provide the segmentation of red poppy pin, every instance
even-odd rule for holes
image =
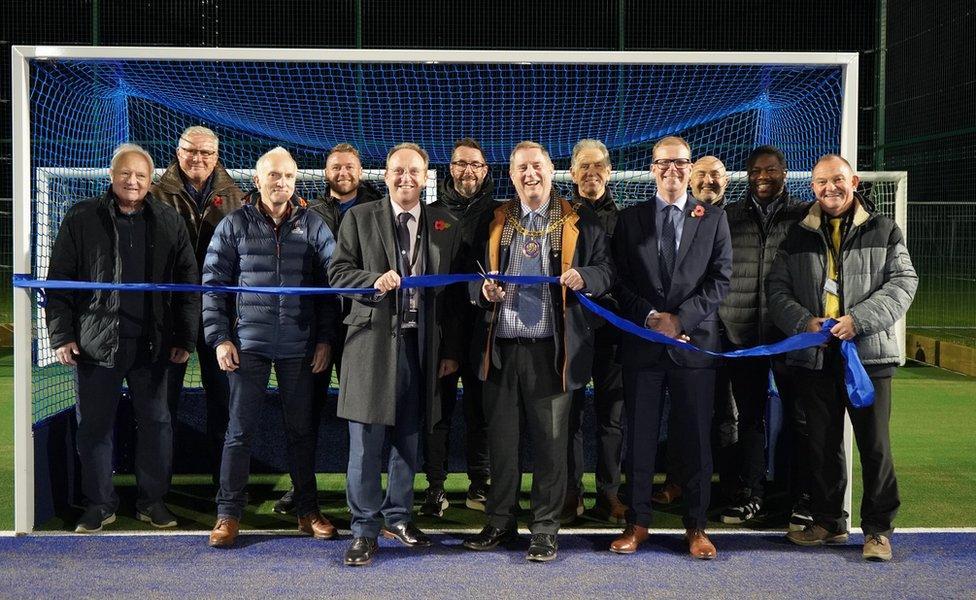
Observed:
[[[305,208],[308,206],[308,202],[304,199],[305,198],[299,197],[299,203],[300,207]]]
[[[434,221],[433,227],[437,231],[443,231],[449,228],[452,224],[440,219]]]
[[[223,203],[223,199],[220,195],[216,196],[212,202],[212,205],[216,207],[220,207]]]
[[[691,212],[691,216],[695,218],[700,218],[705,214],[705,210],[703,206],[699,204],[695,206]]]

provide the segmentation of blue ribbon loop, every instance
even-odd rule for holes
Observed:
[[[142,291],[247,293],[294,296],[299,295],[340,294],[374,294],[377,290],[373,288],[266,287],[217,286],[192,284],[150,283],[109,283],[59,280],[39,280],[27,274],[13,274],[13,287],[38,290],[42,296],[46,289]],[[582,305],[617,328],[650,342],[673,346],[718,357],[733,358],[769,356],[822,345],[831,340],[830,330],[836,322],[833,318],[825,321],[820,331],[796,334],[776,343],[726,352],[716,352],[698,348],[692,344],[674,339],[636,324],[613,313],[598,304],[581,292],[574,292]],[[842,340],[840,346],[845,366],[845,384],[851,405],[856,408],[870,406],[875,399],[873,385],[858,356],[856,346],[852,341]],[[481,274],[452,274],[402,277],[401,288],[414,288],[437,287],[484,279]],[[520,276],[496,274],[490,277],[496,281],[521,285],[546,284],[559,284],[559,278],[548,276]]]

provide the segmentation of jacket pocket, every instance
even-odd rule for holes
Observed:
[[[359,304],[354,304],[349,314],[343,320],[344,325],[359,327],[369,327],[372,318],[373,310],[371,307],[366,307]]]

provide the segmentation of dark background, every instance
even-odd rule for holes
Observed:
[[[20,44],[269,47],[537,49],[587,50],[826,51],[860,53],[859,165],[862,170],[909,170],[910,201],[972,201],[976,144],[976,3],[967,0],[922,2],[906,0],[737,1],[541,0],[462,1],[344,0],[228,1],[214,0],[122,1],[78,0],[13,0],[2,4],[0,74],[0,277],[10,273],[11,122],[9,45]],[[2,286],[3,301],[0,306],[9,307],[10,287]],[[11,320],[0,314],[0,322]]]

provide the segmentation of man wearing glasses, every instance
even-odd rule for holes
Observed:
[[[183,217],[201,274],[208,247],[217,225],[225,216],[240,207],[243,193],[219,161],[219,142],[215,133],[207,127],[190,126],[179,137],[175,159],[151,190],[152,196],[173,207]],[[226,374],[218,366],[214,348],[205,343],[201,324],[197,348],[202,384],[206,394],[207,424],[213,479],[217,483],[220,470],[220,460],[228,418],[229,386]],[[168,372],[168,401],[175,434],[177,410],[187,366],[185,362],[171,365]]]
[[[681,137],[668,136],[657,142],[652,151],[652,173],[657,184],[656,197],[620,212],[612,242],[618,278],[614,293],[623,316],[660,334],[710,350],[721,349],[717,311],[730,286],[732,251],[725,211],[689,197],[687,190],[692,166],[690,147]],[[626,530],[610,544],[611,552],[633,554],[647,538],[652,515],[651,501],[661,404],[667,387],[672,405],[669,431],[680,445],[677,478],[686,498],[685,537],[693,558],[713,559],[717,551],[704,532],[712,471],[710,439],[717,360],[707,355],[645,341],[635,336],[622,336],[620,353],[627,424],[627,477],[629,493]]]
[[[479,349],[473,346],[480,337],[474,329],[480,325],[479,308],[466,304],[458,309],[461,313],[461,338],[471,344],[461,357],[459,370],[441,379],[441,418],[426,435],[425,454],[425,469],[428,485],[425,500],[420,510],[423,515],[441,517],[449,504],[444,489],[448,469],[449,439],[452,419],[457,400],[458,379],[463,382],[463,400],[467,472],[470,483],[465,501],[467,508],[484,511],[488,488],[489,470],[487,433],[482,400],[482,385],[477,376],[474,358]],[[439,183],[438,200],[432,205],[446,209],[457,219],[461,237],[461,262],[466,272],[474,272],[482,255],[495,204],[493,199],[494,185],[480,145],[470,137],[456,141],[452,154],[449,175]]]

